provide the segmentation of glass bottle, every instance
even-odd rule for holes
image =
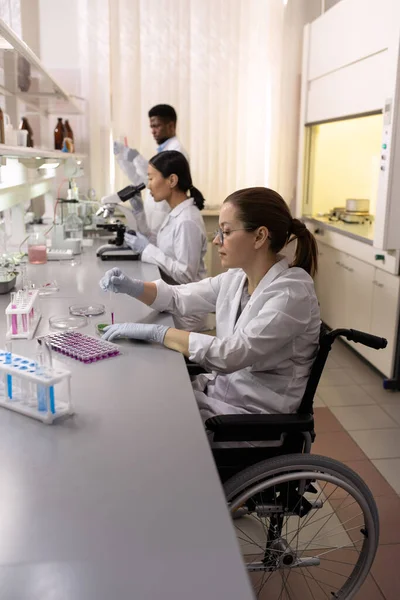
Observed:
[[[69,214],[64,223],[64,229],[66,238],[83,239],[83,223],[82,219],[78,216],[77,211],[77,206],[73,204],[69,206]]]
[[[29,236],[28,241],[28,259],[31,264],[43,264],[47,262],[47,255],[46,240],[45,235],[41,232],[34,232]]]
[[[73,131],[69,123],[68,119],[66,119],[65,122],[65,129],[66,137],[69,137],[73,142],[74,140],[74,136]]]
[[[19,129],[21,130],[25,130],[28,132],[27,145],[28,147],[32,147],[34,146],[33,139],[33,131],[26,117],[23,117],[20,124]]]
[[[65,130],[65,141],[67,145],[67,151],[71,153],[75,151],[74,142],[73,132],[68,120],[66,119],[64,124]]]
[[[55,150],[62,150],[64,137],[65,137],[64,125],[62,121],[62,118],[58,118],[58,119],[54,132],[54,146]]]

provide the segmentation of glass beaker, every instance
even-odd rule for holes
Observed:
[[[28,241],[28,259],[31,264],[43,264],[47,262],[47,256],[46,239],[43,233],[39,232],[34,232],[29,236]]]
[[[69,209],[70,214],[69,214],[64,223],[65,233],[66,238],[83,239],[83,222],[81,218],[77,215],[77,209],[76,205],[72,205]]]

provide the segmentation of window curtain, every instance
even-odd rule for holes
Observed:
[[[290,204],[293,196],[296,173],[302,35],[303,25],[319,15],[319,0],[289,0],[286,6],[282,0],[81,0],[82,47],[87,57],[85,84],[87,89],[92,181],[99,195],[122,188],[128,182],[112,157],[112,139],[127,139],[130,146],[136,148],[148,159],[156,153],[156,146],[149,129],[148,110],[157,103],[173,104],[178,114],[178,136],[189,154],[194,184],[203,192],[209,207],[218,207],[229,193],[242,187],[266,185],[279,190]]]

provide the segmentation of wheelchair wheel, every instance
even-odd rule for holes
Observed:
[[[352,599],[360,588],[369,572],[377,550],[379,535],[379,521],[377,509],[370,490],[357,474],[341,463],[323,456],[294,454],[270,459],[254,465],[237,474],[225,483],[224,488],[244,560],[258,600],[301,600]]]

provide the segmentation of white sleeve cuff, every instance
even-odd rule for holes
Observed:
[[[151,309],[152,308],[161,312],[166,311],[171,306],[171,302],[173,295],[171,287],[162,280],[160,279],[154,282],[157,287],[157,294],[156,298],[151,305]]]
[[[197,333],[191,332],[189,336],[189,360],[201,364],[204,360],[206,354],[213,341],[213,336]]]
[[[153,260],[150,260],[153,258],[152,253],[153,255],[153,250],[155,247],[153,244],[149,243],[144,249],[141,254],[141,260],[145,262],[152,263],[153,263]]]

